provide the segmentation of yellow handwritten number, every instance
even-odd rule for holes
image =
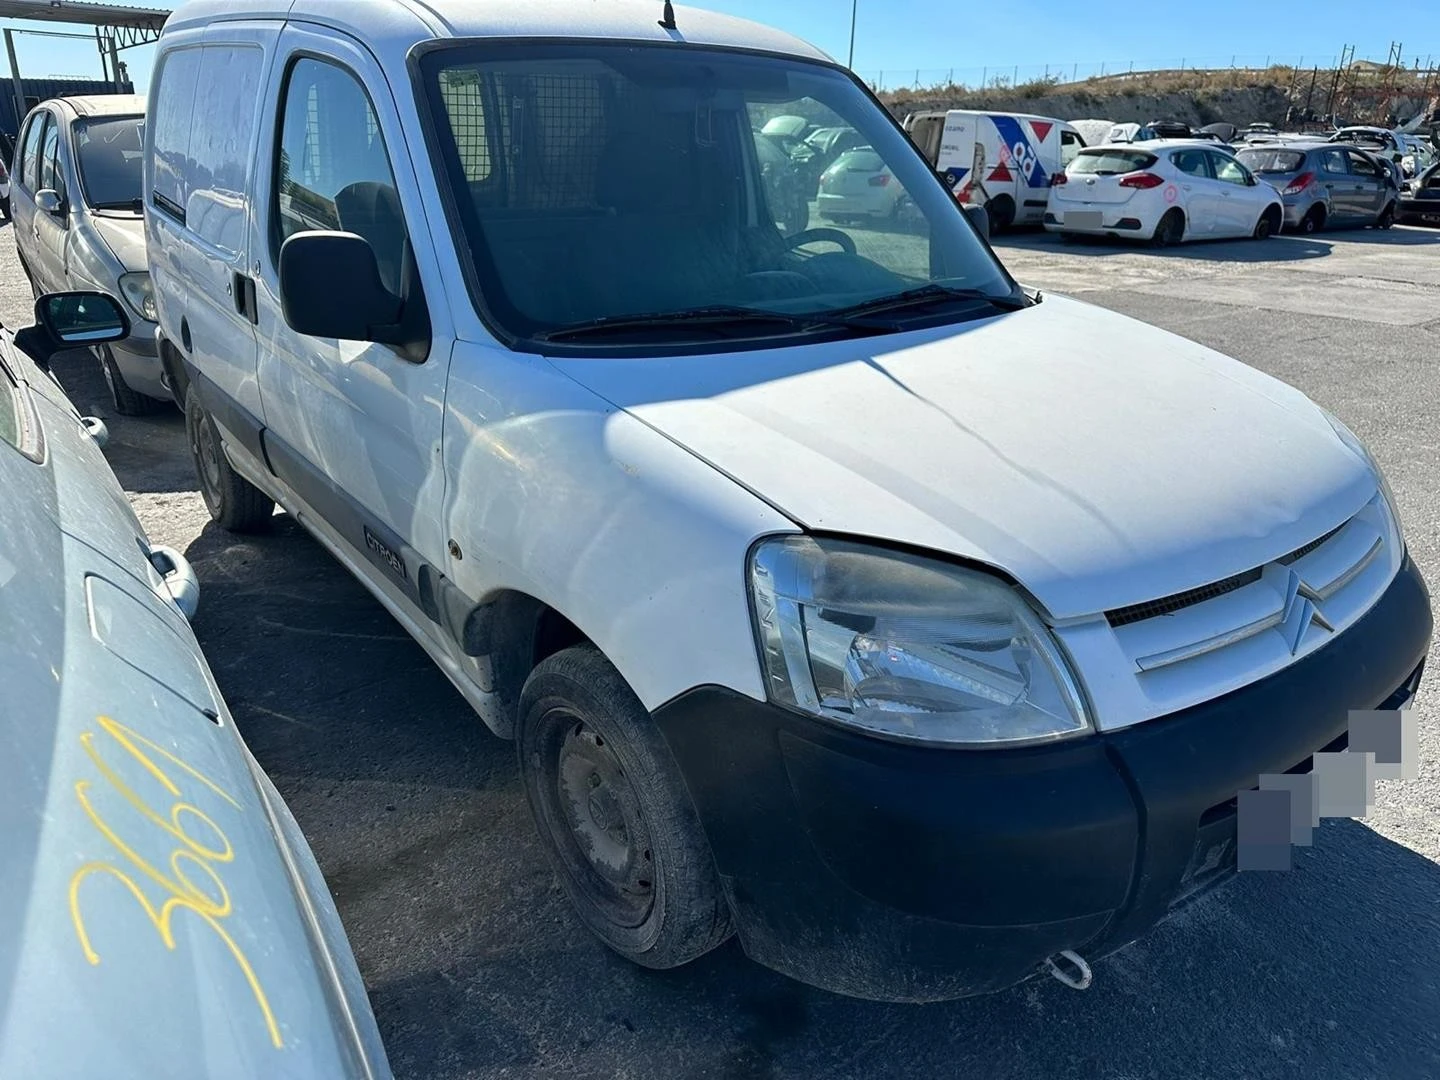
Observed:
[[[75,784],[76,800],[97,830],[140,873],[170,894],[157,909],[129,871],[96,859],[79,866],[70,881],[68,906],[84,955],[93,966],[101,963],[81,912],[80,887],[91,875],[108,875],[121,882],[140,905],[168,950],[174,950],[177,944],[172,923],[176,912],[189,912],[211,929],[228,948],[254,996],[274,1047],[285,1045],[266,993],[248,957],[220,921],[233,912],[230,896],[215,866],[232,862],[236,854],[227,836],[215,821],[192,803],[181,801],[182,789],[146,750],[164,759],[238,809],[241,804],[219,786],[171,752],[112,719],[103,716],[96,719],[100,729],[156,779],[174,799],[167,817],[156,811],[109,766],[95,746],[95,732],[86,732],[80,740],[90,758],[115,791],[147,820],[180,843],[169,855],[167,875],[127,844],[95,808],[88,795],[93,783],[85,779]],[[208,845],[187,832],[182,823],[187,815],[206,826]],[[199,887],[183,867],[202,873],[206,888]]]

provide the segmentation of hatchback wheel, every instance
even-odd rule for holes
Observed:
[[[1262,240],[1268,239],[1278,231],[1277,222],[1278,215],[1272,207],[1266,210],[1259,219],[1252,235],[1255,239]]]
[[[1325,220],[1325,212],[1323,206],[1315,205],[1304,215],[1299,224],[1299,231],[1304,234],[1314,234],[1323,228]]]
[[[1183,241],[1184,225],[1184,213],[1178,209],[1172,209],[1167,211],[1158,224],[1152,238],[1152,244],[1157,247],[1165,247],[1179,244]]]
[[[566,892],[584,923],[609,947],[634,962],[656,970],[675,967],[695,959],[724,942],[732,932],[731,917],[704,833],[667,745],[632,690],[592,645],[569,648],[540,662],[521,691],[517,740],[520,777],[544,846]]]
[[[1393,202],[1387,205],[1376,222],[1376,227],[1383,230],[1388,230],[1392,228],[1396,222],[1396,208]]]
[[[212,418],[204,408],[192,387],[186,395],[186,423],[187,439],[196,468],[201,494],[213,520],[227,530],[235,532],[253,532],[262,530],[272,517],[275,504],[270,498],[234,471],[227,459]]]
[[[105,379],[116,411],[123,416],[142,416],[155,414],[165,408],[168,403],[136,391],[127,384],[108,346],[100,346],[97,350]]]

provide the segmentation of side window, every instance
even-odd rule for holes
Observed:
[[[1171,163],[1181,172],[1194,177],[1207,179],[1211,177],[1211,172],[1207,162],[1207,156],[1204,151],[1196,149],[1176,150],[1171,156]]]
[[[40,155],[40,172],[37,190],[53,189],[64,201],[66,193],[63,169],[60,160],[60,127],[53,115],[46,127]]]
[[[159,87],[154,95],[155,107],[147,125],[151,163],[151,189],[147,198],[152,206],[179,221],[184,222],[187,196],[185,187],[195,92],[201,57],[199,46],[169,51],[162,57],[155,78]]]
[[[50,114],[46,112],[35,112],[30,118],[23,140],[19,179],[22,186],[32,192],[38,190],[40,148],[45,126]]]
[[[1350,160],[1350,171],[1358,175],[1369,177],[1377,177],[1381,175],[1380,168],[1370,159],[1358,152],[1351,151],[1346,153]]]
[[[203,240],[231,256],[244,252],[246,239],[248,172],[263,71],[264,53],[258,46],[208,44],[203,47],[195,86],[185,199],[185,225]]]
[[[1328,174],[1346,175],[1348,171],[1344,153],[1339,150],[1324,150],[1320,156],[1321,170]]]
[[[374,250],[382,281],[394,293],[399,294],[407,236],[395,181],[378,121],[365,90],[353,74],[333,64],[302,57],[293,64],[284,90],[275,202],[271,209],[273,253],[277,260],[280,245],[290,236],[307,230],[339,230],[356,233],[368,241]]]
[[[1247,185],[1249,178],[1249,174],[1239,162],[1225,155],[1209,153],[1215,172],[1216,179],[1223,182],[1241,186]]]

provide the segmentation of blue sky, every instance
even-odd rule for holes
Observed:
[[[973,85],[998,74],[1023,80],[1052,72],[1081,75],[1134,67],[1212,66],[1260,66],[1267,61],[1331,64],[1345,43],[1357,45],[1357,56],[1384,60],[1392,40],[1403,40],[1406,65],[1433,54],[1440,65],[1440,2],[1417,0],[1379,7],[1393,17],[1359,16],[1354,0],[1310,0],[1301,7],[1250,0],[1221,0],[1143,5],[1131,0],[1037,0],[1024,5],[974,5],[952,0],[859,0],[854,68],[868,79],[891,87],[921,81],[925,86],[950,76]],[[848,51],[850,0],[700,0],[698,5],[771,23],[812,41],[843,61]],[[22,72],[29,75],[100,74],[94,43],[25,36],[16,38]],[[129,49],[123,56],[140,86],[146,85],[152,49]],[[573,0],[581,5],[605,0]]]

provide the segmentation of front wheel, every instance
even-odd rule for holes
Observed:
[[[109,346],[100,346],[97,350],[105,379],[116,411],[123,416],[137,417],[155,414],[166,407],[168,403],[136,391],[127,384]]]
[[[610,948],[639,965],[656,969],[672,968],[694,960],[727,940],[733,925],[706,838],[677,767],[659,731],[625,681],[593,646],[583,645],[564,650],[539,663],[521,693],[516,742],[521,780],[545,850],[581,920]]]
[[[1396,208],[1393,202],[1387,205],[1376,222],[1376,227],[1383,230],[1388,230],[1392,228],[1396,222]]]
[[[201,495],[213,520],[227,530],[234,532],[256,532],[265,528],[274,512],[274,502],[235,471],[227,459],[212,417],[200,402],[192,386],[186,396],[186,425],[187,439],[196,468]]]
[[[1252,235],[1256,240],[1264,240],[1270,238],[1278,231],[1277,222],[1278,214],[1273,208],[1269,208],[1261,216],[1256,225]]]

